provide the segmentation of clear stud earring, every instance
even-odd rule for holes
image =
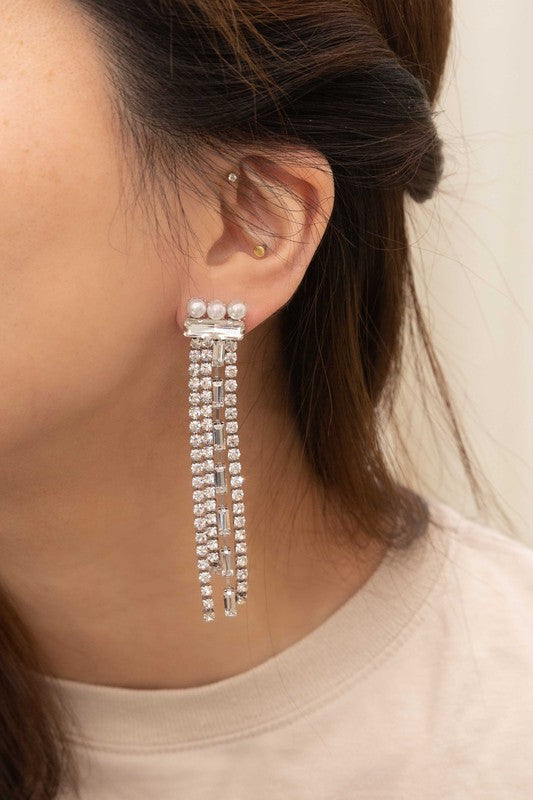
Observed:
[[[198,298],[190,298],[187,307],[188,316],[184,324],[184,335],[190,338],[189,363],[189,418],[195,540],[204,621],[215,620],[212,580],[214,573],[224,577],[223,603],[225,616],[236,616],[236,605],[247,601],[248,579],[243,478],[241,469],[237,412],[237,343],[244,338],[246,306],[243,301],[232,301],[227,306],[217,299],[207,302]],[[230,541],[233,530],[233,550]],[[231,514],[229,499],[231,491]]]

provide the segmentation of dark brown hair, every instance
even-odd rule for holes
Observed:
[[[209,184],[214,171],[208,158],[215,153],[231,165],[245,153],[269,158],[296,147],[323,154],[332,169],[335,189],[334,206],[327,229],[298,290],[278,313],[288,396],[308,458],[319,480],[364,530],[399,548],[426,531],[429,511],[422,498],[397,482],[383,452],[380,430],[393,405],[405,334],[415,330],[426,356],[474,494],[480,490],[416,296],[406,237],[405,198],[421,202],[431,197],[443,172],[442,144],[435,128],[433,107],[441,80],[451,32],[451,0],[216,0],[75,0],[101,52],[124,151],[135,156],[131,173],[139,182],[139,198],[148,199],[151,190],[175,192],[186,171]],[[0,597],[0,798],[55,798],[60,782],[77,781],[61,731],[61,710],[35,676],[44,669],[32,639],[6,593]]]

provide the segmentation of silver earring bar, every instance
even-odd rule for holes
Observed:
[[[236,605],[246,602],[248,587],[247,553],[245,528],[243,476],[241,471],[237,411],[237,343],[244,338],[246,305],[239,300],[226,305],[217,299],[208,303],[198,298],[190,298],[187,308],[188,316],[184,323],[184,335],[190,338],[189,363],[189,418],[195,540],[204,621],[215,620],[212,580],[214,573],[226,578],[223,599],[225,616],[232,617],[237,615]],[[228,505],[231,491],[231,513]],[[233,549],[230,540],[233,529]]]

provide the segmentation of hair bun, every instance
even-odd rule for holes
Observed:
[[[444,165],[443,146],[443,142],[435,129],[435,134],[429,141],[429,145],[422,154],[416,171],[412,178],[406,184],[405,189],[416,202],[421,203],[431,198],[439,184],[442,177]]]

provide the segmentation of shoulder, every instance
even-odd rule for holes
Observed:
[[[441,546],[445,552],[442,582],[443,598],[449,614],[458,616],[467,629],[469,642],[481,654],[491,653],[497,660],[506,661],[511,650],[515,655],[517,669],[521,660],[533,667],[533,638],[531,634],[531,623],[533,612],[533,548],[499,529],[469,519],[456,509],[441,503],[430,502],[431,522],[429,536],[432,546]]]
[[[533,548],[524,542],[513,538],[507,533],[499,529],[470,519],[451,506],[433,501],[428,501],[431,517],[430,536],[449,539],[448,556],[456,569],[463,572],[465,579],[471,578],[475,582],[481,581],[485,585],[508,589],[511,594],[523,593],[527,596],[533,597]]]

